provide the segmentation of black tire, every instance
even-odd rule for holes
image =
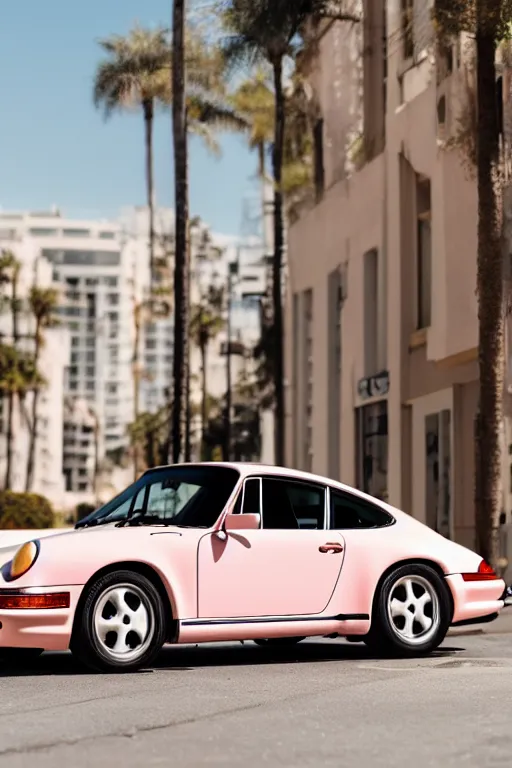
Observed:
[[[364,638],[365,644],[374,652],[380,655],[406,656],[421,656],[431,654],[444,640],[451,622],[451,607],[446,585],[443,580],[432,567],[417,564],[401,566],[387,576],[374,600],[372,625],[368,634]],[[423,620],[430,618],[432,622],[430,629],[425,629],[416,618],[418,612],[412,612],[414,601],[422,597],[421,589],[430,596],[420,614]],[[391,599],[404,604],[404,616],[398,615],[394,618],[390,614],[390,605]],[[406,579],[414,590],[410,605],[407,596],[407,583]],[[405,599],[401,599],[402,593]]]
[[[0,664],[6,665],[19,666],[30,664],[39,658],[43,654],[43,649],[21,648],[0,648]]]
[[[80,614],[76,619],[71,646],[72,653],[85,665],[92,670],[104,672],[132,672],[144,667],[149,667],[158,655],[166,639],[166,613],[162,599],[158,591],[151,581],[142,575],[131,571],[116,571],[101,577],[90,587]],[[120,634],[113,623],[112,630],[105,631],[106,622],[115,621],[117,616],[117,626],[129,626],[133,618],[135,629],[123,630]],[[103,622],[105,637],[100,636],[96,625],[98,621]],[[117,652],[114,647],[118,639],[121,645]],[[126,601],[126,597],[130,598],[131,605]],[[135,612],[139,612],[138,620]]]
[[[255,644],[262,647],[280,647],[282,648],[296,645],[307,638],[303,637],[285,637],[283,638],[278,638],[260,639],[254,640]]]

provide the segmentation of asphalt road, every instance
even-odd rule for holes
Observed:
[[[364,646],[335,641],[308,641],[288,651],[271,651],[247,644],[164,649],[156,669],[127,676],[105,676],[83,673],[68,654],[46,654],[29,669],[0,671],[0,768],[72,766],[78,768],[89,766],[221,766],[352,767],[362,766],[399,768],[512,766],[512,607],[506,617],[478,634],[451,635],[435,657],[418,660],[374,660]]]

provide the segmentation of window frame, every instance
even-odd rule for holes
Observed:
[[[328,486],[329,506],[329,531],[377,531],[391,527],[396,524],[396,518],[379,504],[373,502],[361,497],[357,494],[353,493],[349,490],[336,488],[332,486]],[[379,512],[388,517],[388,521],[385,525],[368,526],[357,528],[335,528],[330,525],[334,522],[333,507],[333,494],[345,497],[370,509],[377,509]]]
[[[244,478],[242,488],[239,493],[242,494],[241,501],[240,514],[244,514],[243,510],[245,499],[245,485],[248,480],[259,480],[259,502],[260,526],[259,530],[277,530],[275,529],[264,529],[264,523],[263,494],[263,480],[276,480],[281,482],[310,487],[323,492],[324,496],[324,524],[322,528],[309,529],[305,527],[297,529],[302,531],[325,530],[329,530],[330,516],[330,503],[329,486],[323,483],[300,478],[269,474],[267,475],[251,475]],[[238,495],[233,505],[236,506],[239,497]]]

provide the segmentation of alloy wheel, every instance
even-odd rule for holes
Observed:
[[[93,627],[97,642],[103,654],[113,660],[126,663],[135,660],[143,655],[150,645],[154,635],[155,619],[152,604],[143,590],[135,584],[124,583],[114,585],[106,589],[99,597],[94,608],[93,619]]]
[[[429,580],[419,575],[407,575],[397,580],[391,588],[387,602],[387,611],[390,625],[393,632],[404,642],[409,645],[418,645],[426,643],[431,640],[438,630],[440,622],[440,611],[439,600],[436,590]]]

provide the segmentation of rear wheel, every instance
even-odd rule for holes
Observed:
[[[442,579],[432,567],[421,565],[406,565],[398,568],[387,576],[376,599],[371,630],[363,640],[374,652],[397,655],[425,655],[431,653],[443,642],[450,624],[450,603],[446,587]]]
[[[151,665],[161,649],[166,637],[166,617],[163,603],[158,591],[149,579],[137,573],[129,571],[117,571],[99,578],[90,588],[75,630],[71,650],[85,665],[98,671],[115,672],[129,672]]]
[[[297,644],[307,638],[303,637],[284,637],[282,638],[278,638],[260,639],[254,640],[255,644],[262,647],[283,647],[292,646]]]

